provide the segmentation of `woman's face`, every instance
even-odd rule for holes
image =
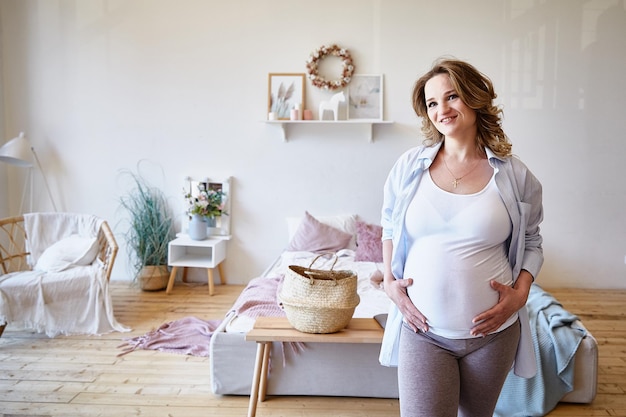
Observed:
[[[424,89],[425,101],[429,119],[440,133],[446,137],[450,137],[460,139],[469,138],[475,140],[477,130],[476,125],[476,112],[465,104],[459,97],[450,80],[449,74],[438,74],[426,82]]]

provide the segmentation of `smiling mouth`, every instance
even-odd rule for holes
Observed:
[[[453,117],[447,117],[442,119],[441,118],[440,123],[447,123],[453,120],[455,118]]]

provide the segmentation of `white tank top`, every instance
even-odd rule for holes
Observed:
[[[497,189],[493,175],[486,188],[474,194],[464,195],[448,193],[435,185],[428,171],[422,178],[415,195],[407,210],[405,221],[409,248],[404,273],[404,278],[413,278],[413,285],[408,288],[408,295],[416,306],[428,320],[430,331],[440,336],[455,339],[473,338],[469,331],[474,325],[472,318],[496,305],[499,293],[490,287],[490,280],[495,280],[506,285],[512,285],[512,271],[507,257],[506,242],[512,232],[512,226],[506,209]],[[510,326],[517,318],[516,312],[498,331]]]

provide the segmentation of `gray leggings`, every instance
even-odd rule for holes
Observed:
[[[399,348],[399,362],[398,373],[400,408],[401,417],[492,417],[502,387],[514,360],[520,335],[520,325],[518,321],[503,331],[482,338],[464,339],[448,339],[429,333],[413,332],[405,323],[402,329]]]

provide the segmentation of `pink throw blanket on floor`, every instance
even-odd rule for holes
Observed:
[[[165,352],[205,357],[209,356],[209,344],[211,336],[220,324],[222,320],[210,320],[206,321],[195,317],[188,317],[166,323],[142,336],[125,339],[123,344],[117,347],[125,349],[117,356],[122,356],[138,349],[157,350]],[[231,310],[237,314],[255,318],[261,316],[284,316],[285,314],[278,304],[277,299],[277,292],[283,277],[267,278],[260,277],[252,280],[237,299]]]
[[[142,336],[126,339],[124,343],[118,347],[125,350],[117,356],[124,355],[138,349],[153,350],[157,350],[165,352],[198,356],[209,356],[209,340],[214,331],[219,325],[222,320],[211,320],[207,321],[192,317],[187,317],[182,319],[163,324],[159,328],[148,333]]]

